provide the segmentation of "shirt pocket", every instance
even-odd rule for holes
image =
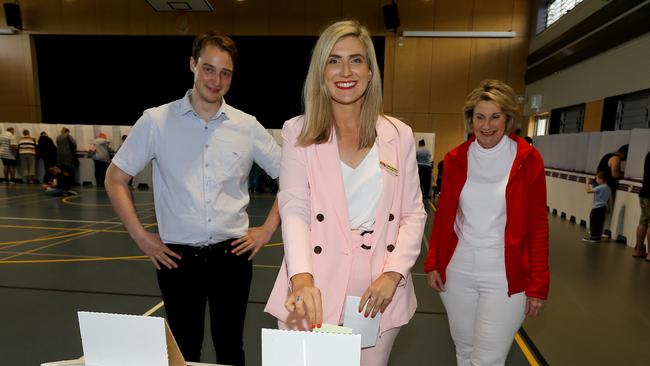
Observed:
[[[250,169],[251,161],[251,150],[246,146],[242,146],[232,142],[222,141],[221,140],[216,142],[218,144],[215,164],[218,168],[218,173],[223,176],[229,176],[235,178],[237,178],[247,174]]]

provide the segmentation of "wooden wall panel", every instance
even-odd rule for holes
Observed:
[[[63,33],[63,10],[61,1],[41,0],[31,0],[29,1],[23,1],[20,3],[23,25],[25,29],[35,33]]]
[[[129,2],[136,3],[136,2],[125,0],[114,0],[109,2],[105,2],[102,6],[101,11],[99,11],[98,33],[105,34],[129,34],[130,30],[129,12]]]
[[[100,13],[98,7],[97,0],[89,0],[85,1],[62,1],[62,10],[63,32],[69,34],[95,34],[99,33],[98,20],[100,17]]]
[[[350,18],[355,19],[368,28],[372,34],[384,34],[383,16],[381,6],[381,0],[357,0],[353,1],[342,1],[341,18]]]
[[[474,0],[435,0],[434,23],[434,30],[439,31],[466,31],[471,30]]]
[[[392,114],[388,114],[402,121],[408,125],[412,128],[413,132],[431,132],[433,124],[432,119],[432,115],[425,113],[396,113]]]
[[[306,2],[305,9],[305,34],[309,35],[310,34],[317,35],[329,24],[334,20],[336,20],[340,18],[342,10],[342,0],[331,0],[331,1],[318,2],[318,6],[316,6],[311,2]]]
[[[597,132],[601,131],[602,119],[603,108],[604,104],[604,100],[597,100],[586,103],[585,107],[585,111],[583,127],[583,132]]]
[[[276,35],[299,35],[303,34],[305,26],[304,22],[305,16],[304,17],[305,8],[309,4],[305,4],[304,0],[272,0],[269,5],[269,34]]]
[[[509,52],[509,39],[494,39],[482,38],[480,39],[472,39],[470,68],[468,84],[468,90],[472,90],[477,86],[479,82],[485,79],[493,79],[506,80],[508,74]]]
[[[386,37],[385,45],[384,60],[383,89],[383,108],[384,112],[390,114],[393,110],[393,100],[395,60],[395,49],[397,40],[396,37]]]
[[[10,72],[2,72],[0,87],[0,105],[21,105],[29,103],[27,86],[28,82],[27,74],[32,70],[27,70],[25,59],[26,46],[23,39],[25,36],[21,35],[19,36],[0,36],[0,70],[10,70]]]
[[[468,39],[439,38],[433,40],[432,53],[432,63],[430,84],[431,88],[430,113],[458,113],[462,108],[466,96],[468,92],[468,81],[470,62],[471,41]]]
[[[233,24],[234,12],[234,1],[230,0],[211,0],[211,3],[215,9],[214,12],[196,14],[198,22],[198,30],[194,29],[193,28],[192,33],[196,34],[214,30],[224,34],[233,34],[234,28]]]
[[[258,0],[254,1],[250,1],[234,2],[233,35],[247,35],[268,34],[269,19],[269,8],[270,4],[269,0]]]
[[[403,112],[427,113],[429,109],[430,91],[431,86],[429,82],[431,70],[432,44],[432,40],[425,38],[404,38],[402,46],[396,46],[394,81],[393,109],[394,113]]]
[[[531,20],[533,17],[533,10],[532,1],[528,0],[514,0],[513,16],[513,20],[512,31],[517,32],[517,37],[529,37],[532,28],[531,24]]]
[[[529,38],[515,37],[510,40],[509,45],[509,52],[508,73],[507,77],[504,81],[514,88],[517,94],[525,94],[525,85],[524,76],[527,68],[526,63],[526,58],[528,53],[529,43]]]
[[[434,164],[437,165],[437,162],[443,159],[446,153],[464,141],[465,133],[462,114],[458,113],[456,114],[436,114],[432,115],[433,124],[431,132],[436,133],[436,142],[434,154]]]
[[[409,0],[400,0],[398,6],[398,10],[401,22],[400,30],[419,31],[429,31],[434,29],[435,11],[435,1]]]
[[[473,31],[510,31],[512,27],[514,0],[495,0],[485,1],[477,0],[474,3],[473,18]]]

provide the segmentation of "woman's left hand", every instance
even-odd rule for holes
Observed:
[[[364,293],[360,301],[358,311],[361,312],[365,310],[365,317],[371,316],[373,319],[379,311],[384,312],[387,307],[391,302],[399,282],[402,278],[402,275],[396,272],[385,272],[376,279],[368,288]]]
[[[525,312],[526,316],[535,317],[540,316],[546,304],[546,300],[536,298],[532,297],[527,297],[526,306]]]

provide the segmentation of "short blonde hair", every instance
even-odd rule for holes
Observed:
[[[304,108],[304,124],[297,142],[302,146],[324,143],[330,140],[334,124],[331,96],[325,83],[324,71],[332,49],[339,40],[347,36],[353,36],[360,40],[364,47],[371,77],[364,96],[360,117],[360,132],[359,149],[371,147],[376,137],[376,124],[378,116],[382,114],[382,89],[381,76],[375,51],[369,31],[356,20],[346,20],[334,23],[327,27],[321,34],[312,52],[309,69],[303,89]]]
[[[470,92],[466,98],[465,104],[463,109],[465,122],[465,127],[468,132],[472,132],[472,124],[474,108],[480,101],[490,101],[496,104],[506,116],[506,124],[505,133],[508,134],[513,131],[515,127],[515,123],[519,121],[521,114],[519,106],[517,102],[517,97],[513,89],[508,85],[501,81],[493,79],[488,79],[480,82],[477,88]]]

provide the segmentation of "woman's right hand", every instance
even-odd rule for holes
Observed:
[[[434,271],[427,273],[427,283],[430,287],[439,292],[443,291],[444,292],[445,291],[445,287],[440,275],[438,271],[434,270]]]
[[[285,308],[290,312],[297,311],[300,316],[307,316],[310,322],[312,329],[316,327],[320,327],[322,323],[322,303],[320,290],[314,286],[312,274],[306,273],[300,273],[295,275],[291,278],[292,286],[292,291],[288,296],[285,302]]]

